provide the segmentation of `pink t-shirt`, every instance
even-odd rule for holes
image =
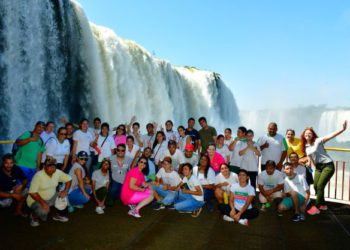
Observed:
[[[134,195],[136,191],[129,188],[131,178],[135,178],[136,180],[135,186],[141,187],[142,183],[145,182],[145,178],[144,174],[140,171],[138,167],[134,167],[136,168],[131,169],[127,174],[124,182],[122,187],[121,194],[121,198],[122,202],[126,205],[130,204],[129,203],[130,198]]]
[[[120,144],[126,144],[126,138],[128,138],[124,135],[120,136],[114,136],[115,145],[118,146]]]
[[[220,169],[221,164],[225,163],[225,160],[221,154],[217,152],[215,152],[215,154],[213,158],[210,162],[210,164],[214,171],[217,173],[221,170]]]

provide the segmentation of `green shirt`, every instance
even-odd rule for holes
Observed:
[[[203,129],[199,130],[199,136],[201,143],[201,152],[204,153],[206,152],[209,146],[209,144],[215,144],[213,138],[215,136],[217,136],[217,132],[215,128],[213,127],[208,126],[208,128],[207,129],[201,128]]]
[[[37,161],[39,152],[44,153],[45,149],[43,142],[40,137],[37,141],[31,142],[19,147],[15,157],[16,164],[19,166],[34,169],[37,167]],[[31,138],[32,136],[31,132],[27,131],[18,138],[19,140]]]

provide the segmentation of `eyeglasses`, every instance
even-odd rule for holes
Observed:
[[[120,152],[125,152],[125,150],[123,149],[118,149],[115,151]]]
[[[148,162],[144,161],[140,161],[139,163],[146,164]]]

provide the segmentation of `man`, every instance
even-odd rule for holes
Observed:
[[[165,131],[162,131],[165,133],[166,139],[167,142],[171,140],[173,140],[177,142],[178,142],[179,138],[179,136],[178,132],[173,130],[173,122],[171,120],[167,120],[165,124],[165,129],[166,127]]]
[[[279,204],[278,209],[279,213],[289,210],[294,208],[294,216],[292,217],[292,221],[297,222],[305,219],[305,212],[310,196],[309,186],[306,182],[305,178],[301,175],[294,173],[294,169],[292,165],[288,162],[284,164],[285,173],[287,175],[284,180],[285,181],[284,186],[284,191],[287,197],[283,198],[282,202]]]
[[[277,133],[278,127],[277,129],[277,124],[273,122],[271,122],[268,126],[268,133],[265,135],[261,136],[258,140],[262,154],[261,159],[261,171],[265,171],[265,165],[267,160],[273,160],[277,165],[277,169],[280,170],[282,169],[283,163],[287,155],[287,151],[288,147],[285,139],[282,135],[278,134]]]
[[[26,187],[28,182],[25,176],[20,168],[14,165],[14,161],[11,154],[5,154],[2,159],[2,167],[0,171],[0,207],[9,207],[15,201],[15,215],[18,215],[22,217],[27,217],[27,215],[22,211],[24,204],[26,196],[26,191],[27,191]]]
[[[198,163],[198,156],[194,151],[194,146],[192,144],[188,144],[185,146],[184,155],[184,159],[185,163],[189,163],[193,166],[196,166]],[[180,172],[181,174],[181,171]]]
[[[295,152],[291,152],[289,156],[289,161],[291,165],[292,165],[294,169],[294,173],[301,175],[306,179],[307,179],[306,174],[307,174],[306,171],[307,171],[306,167],[299,164],[299,157],[297,153]]]
[[[194,128],[195,124],[195,119],[191,117],[191,118],[188,119],[188,127],[185,131],[185,134],[190,136],[192,140],[192,145],[194,146],[194,150],[196,153],[199,147],[199,135],[198,131]]]
[[[67,197],[68,191],[71,185],[72,181],[71,177],[60,170],[56,169],[56,160],[51,158],[45,161],[43,170],[37,172],[33,178],[29,191],[29,195],[27,199],[27,204],[31,211],[31,219],[30,224],[32,227],[36,227],[40,225],[39,220],[46,221],[51,208],[55,203],[57,196],[61,198]],[[53,218],[54,220],[62,222],[67,222],[68,218],[62,215],[62,211],[60,214],[57,210]],[[60,182],[65,184],[64,190],[57,194],[56,191],[57,187]]]
[[[152,148],[155,140],[156,135],[157,123],[148,123],[146,126],[147,134],[143,135],[142,142],[143,140],[143,149],[147,148],[148,147]]]
[[[168,156],[169,157],[172,159],[172,165],[174,170],[177,171],[178,171],[179,168],[181,163],[182,164],[186,162],[185,161],[183,153],[178,149],[177,150],[177,145],[176,141],[172,140],[171,139],[168,143],[168,150],[165,151],[161,158],[161,160],[162,162],[164,158]]]
[[[216,144],[216,140],[217,132],[215,128],[210,126],[208,126],[207,121],[205,117],[201,117],[198,119],[199,125],[200,123],[201,128],[199,131],[199,137],[200,141],[199,143],[198,152],[199,154],[203,154],[207,153],[207,150],[210,144]]]
[[[73,124],[68,122],[68,123],[65,124],[65,126],[67,133],[66,139],[69,141],[70,145],[70,153],[71,151],[72,150],[74,141],[73,140],[74,126]]]
[[[275,162],[271,161],[267,161],[266,166],[266,170],[265,170],[259,174],[258,179],[258,185],[260,193],[259,196],[260,203],[262,203],[262,209],[260,210],[264,211],[271,206],[271,204],[274,199],[277,201],[281,199],[282,197],[282,192],[281,192],[283,189],[284,181],[282,173],[278,170],[276,170],[276,166]]]
[[[42,155],[45,149],[44,144],[40,136],[44,129],[45,123],[39,120],[35,125],[33,132],[28,131],[24,133],[17,139],[15,143],[19,147],[15,157],[15,162],[21,169],[26,177],[28,181],[28,185],[29,185],[35,173],[40,170],[40,166]]]
[[[54,122],[50,121],[48,121],[45,126],[45,131],[42,132],[40,136],[45,146],[47,143],[47,142],[53,138],[56,138],[56,136],[54,132],[55,125]]]
[[[247,137],[246,139],[247,131],[246,127],[242,126],[241,126],[239,127],[238,127],[236,135],[237,135],[234,139],[230,144],[229,146],[229,150],[232,152],[230,158],[230,165],[229,167],[231,172],[239,173],[238,172],[238,171],[240,168],[243,156],[244,155],[240,155],[239,153],[242,148],[244,143],[247,142]]]

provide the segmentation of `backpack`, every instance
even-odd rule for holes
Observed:
[[[12,152],[13,157],[15,157],[15,155],[16,155],[18,151],[20,146],[17,145],[17,143],[20,137],[18,137],[13,144],[11,152]],[[28,131],[30,132],[30,136],[29,138],[33,136],[33,132],[32,131]],[[42,137],[39,137],[42,144],[43,144],[43,142],[41,138]]]

